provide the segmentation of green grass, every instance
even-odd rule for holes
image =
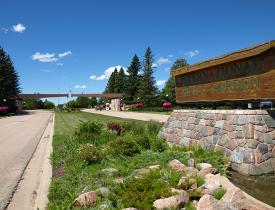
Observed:
[[[219,200],[223,197],[226,192],[226,189],[222,188],[217,189],[215,192],[214,190],[213,196],[218,200]]]
[[[159,123],[148,122],[111,117],[107,116],[81,112],[77,113],[68,113],[56,112],[55,119],[55,127],[53,143],[53,153],[51,159],[53,167],[54,176],[50,188],[48,209],[57,210],[62,209],[66,210],[70,208],[73,201],[77,196],[84,192],[95,190],[100,187],[108,187],[112,194],[106,198],[98,198],[98,202],[89,209],[93,209],[109,209],[120,209],[132,206],[141,209],[151,209],[153,201],[161,197],[170,195],[169,188],[176,187],[179,179],[183,174],[171,171],[168,167],[168,162],[174,159],[177,159],[186,164],[190,154],[186,148],[167,148],[161,144],[156,150],[154,144],[160,125]],[[220,153],[215,153],[205,152],[195,147],[192,152],[196,162],[210,162],[219,172],[223,173],[226,161]],[[140,152],[132,154],[127,157],[128,153],[114,153],[112,146],[116,141],[121,140],[129,142],[134,141],[148,142],[146,139],[139,140],[146,137],[150,138],[150,145],[145,147],[140,146]],[[80,141],[79,136],[76,131],[81,122],[86,120],[91,120],[100,122],[104,126],[104,130],[100,134],[89,136],[85,139]],[[118,122],[125,125],[126,135],[118,137],[115,133],[105,131],[107,122]],[[134,170],[156,164],[160,164],[160,169],[143,177],[142,181],[136,181],[134,177],[139,176]],[[101,170],[109,167],[119,170],[111,175],[106,174]],[[118,177],[122,177],[126,180],[123,185],[114,184],[113,180]],[[98,150],[87,150],[87,143],[91,143],[95,145]],[[198,178],[197,181],[199,185],[203,184],[204,180]],[[187,208],[192,209],[192,205],[188,204]]]

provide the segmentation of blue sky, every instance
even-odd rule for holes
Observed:
[[[10,55],[20,76],[20,84],[24,93],[31,93],[35,92],[46,93],[68,92],[70,88],[75,93],[83,91],[88,93],[103,92],[108,76],[114,66],[128,67],[135,52],[141,60],[148,45],[152,49],[157,67],[154,75],[160,85],[169,77],[169,69],[174,61],[178,58],[185,58],[190,64],[246,47],[264,42],[275,38],[275,1],[237,0],[224,1],[218,0],[188,0],[70,0],[10,0],[1,2],[0,25],[0,44]]]

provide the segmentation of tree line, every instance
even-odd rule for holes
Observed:
[[[19,80],[18,75],[15,69],[12,61],[9,55],[5,52],[3,48],[0,47],[0,106],[4,105],[13,106],[15,106],[13,98],[14,100],[20,92]]]
[[[105,89],[104,93],[123,93],[126,104],[132,104],[140,101],[146,106],[158,106],[162,101],[167,100],[175,104],[175,84],[174,79],[171,75],[166,83],[164,87],[161,92],[157,87],[155,79],[153,75],[155,67],[153,67],[154,59],[151,49],[148,47],[146,51],[142,62],[141,63],[136,53],[133,57],[130,65],[127,69],[125,74],[124,68],[115,69],[110,76]],[[177,59],[171,68],[171,70],[189,65],[185,59]]]

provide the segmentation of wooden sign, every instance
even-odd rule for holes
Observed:
[[[206,101],[204,102],[223,101],[245,100],[268,99],[275,99],[275,54],[274,41],[262,45],[240,51],[212,60],[197,64],[177,70],[173,71],[173,75],[175,76],[176,88],[176,99],[178,103],[195,102]]]

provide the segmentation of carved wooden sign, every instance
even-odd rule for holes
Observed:
[[[235,52],[216,59],[211,60],[173,71],[172,74],[174,75],[176,84],[176,99],[178,103],[206,101],[206,102],[221,101],[247,100],[266,99],[275,99],[275,54],[274,41],[270,41],[270,42],[240,51]]]

